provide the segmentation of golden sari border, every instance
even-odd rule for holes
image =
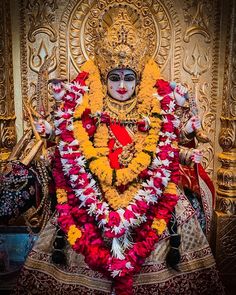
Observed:
[[[212,256],[207,257],[209,258],[204,257],[191,262],[189,261],[182,263],[179,264],[179,269],[180,269],[179,273],[173,269],[165,267],[163,270],[159,270],[155,272],[150,271],[150,273],[141,273],[134,276],[134,284],[132,285],[136,286],[145,284],[145,285],[162,283],[173,278],[174,277],[188,274],[196,271],[200,271],[208,269],[215,266],[215,262]]]
[[[109,295],[111,291],[111,284],[112,283],[107,280],[93,277],[90,277],[84,274],[73,273],[59,269],[54,265],[50,263],[43,261],[36,260],[30,257],[29,256],[24,266],[26,270],[30,270],[39,271],[51,276],[52,277],[56,280],[62,282],[66,284],[70,284],[83,286],[92,289],[100,291],[107,292]]]

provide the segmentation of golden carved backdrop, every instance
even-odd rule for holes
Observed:
[[[2,162],[15,144],[16,134],[18,139],[29,126],[27,116],[22,107],[24,101],[31,101],[39,112],[42,105],[50,112],[53,102],[48,89],[47,79],[58,77],[72,79],[78,71],[80,66],[86,59],[94,56],[94,44],[101,16],[106,13],[108,22],[110,13],[119,5],[126,5],[135,19],[140,13],[144,18],[144,28],[150,35],[150,51],[160,67],[163,78],[180,82],[188,86],[191,94],[195,96],[202,120],[204,130],[209,134],[211,142],[198,147],[204,151],[203,164],[216,186],[218,195],[215,215],[213,235],[213,245],[220,269],[226,281],[231,282],[236,273],[236,148],[235,131],[236,109],[236,37],[235,8],[236,4],[234,0],[147,0],[143,1],[135,0],[87,0],[83,1],[73,0],[12,0],[2,0],[0,11],[1,28],[3,36],[0,46],[0,157]],[[16,126],[13,125],[16,115]]]

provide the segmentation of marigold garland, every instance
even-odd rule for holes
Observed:
[[[119,193],[115,188],[101,183],[101,187],[104,193],[105,198],[108,202],[112,209],[117,210],[120,208],[124,208],[128,206],[137,192],[140,188],[141,186],[140,184],[136,184],[130,185],[129,186],[125,191],[124,193]]]
[[[151,152],[155,157],[147,180],[142,183],[142,188],[124,210],[111,210],[101,198],[100,193],[93,178],[85,171],[86,159],[91,161],[90,166],[95,162],[102,166],[107,159],[102,144],[96,149],[88,144],[89,138],[82,134],[81,141],[75,139],[75,134],[82,130],[81,125],[74,121],[74,132],[67,128],[64,119],[56,126],[61,138],[59,146],[60,153],[56,152],[54,175],[57,188],[58,200],[64,199],[66,193],[67,202],[59,203],[57,207],[59,214],[58,222],[63,230],[67,233],[69,242],[75,251],[84,255],[86,262],[90,267],[114,278],[117,295],[119,295],[120,290],[128,290],[127,294],[131,294],[133,276],[140,268],[145,258],[149,256],[155,245],[159,241],[159,236],[165,229],[178,198],[176,187],[178,180],[178,146],[177,131],[172,124],[175,119],[170,103],[164,112],[162,100],[160,109],[158,99],[152,99],[152,103],[148,107],[143,106],[143,113],[151,115],[151,129],[145,139],[134,165],[124,169],[131,169],[126,175],[120,176],[130,181],[129,173],[138,172],[139,166],[150,166],[149,160]],[[134,238],[132,247],[125,247],[118,256],[114,254],[113,249],[109,248],[104,241],[102,233],[116,242],[117,237],[123,237],[131,228],[134,232]],[[69,118],[79,119],[83,113],[82,108],[76,106],[76,102],[67,102],[65,97],[65,110],[74,113]],[[113,175],[106,169],[102,171],[100,180],[105,185],[112,180]],[[163,123],[154,115],[154,109],[156,114],[162,114],[165,119]],[[90,100],[84,95],[84,110],[90,105],[85,102]],[[169,128],[174,132],[168,132]],[[93,169],[99,169],[98,165]],[[92,155],[96,155],[96,160]],[[94,86],[100,86],[95,83]],[[154,136],[157,134],[162,136]],[[152,120],[154,118],[159,120]]]
[[[107,128],[106,124],[100,124],[97,129],[96,133],[95,133],[93,142],[95,147],[97,148],[100,147],[107,147],[108,140],[109,136],[108,128]]]
[[[132,160],[127,168],[120,169],[117,174],[117,181],[115,185],[124,185],[132,181],[145,169],[151,164],[151,158],[148,154],[144,155],[143,151],[144,151],[154,153],[160,129],[161,120],[151,116],[150,118],[151,124],[151,128],[148,135],[145,139],[143,146],[143,150],[137,153],[137,154]],[[78,120],[74,122],[74,131],[75,137],[80,143],[80,147],[86,159],[94,159],[90,164],[91,171],[97,176],[100,181],[105,181],[107,185],[113,185],[112,180],[112,176],[113,172],[109,165],[105,166],[107,162],[104,157],[107,155],[108,151],[105,147],[99,150],[99,149],[93,146],[86,131],[83,127],[81,121]],[[142,81],[140,85],[140,90],[138,96],[138,100],[139,104],[138,108],[140,114],[145,114],[150,113],[152,107],[155,112],[160,112],[160,108],[158,100],[153,96],[153,87],[159,74],[159,70],[154,61],[150,60],[145,67]],[[101,112],[102,106],[102,100],[104,97],[103,88],[100,79],[99,73],[92,61],[88,61],[84,65],[82,69],[88,71],[90,74],[88,80],[88,84],[91,90],[85,97],[84,102],[76,108],[74,117],[77,119],[81,118],[82,112],[87,106],[95,112]],[[101,156],[104,163],[101,167],[101,160],[95,158]]]
[[[155,113],[160,113],[161,110],[160,105],[158,100],[154,99],[153,94],[153,88],[155,84],[157,79],[159,79],[160,75],[160,71],[157,65],[153,59],[150,59],[145,66],[143,72],[138,95],[138,113],[141,114],[145,115],[149,115],[151,111]]]
[[[81,70],[89,73],[89,76],[86,82],[90,90],[88,94],[88,103],[89,107],[91,110],[92,114],[102,110],[104,96],[105,98],[106,90],[104,93],[104,88],[101,82],[100,74],[98,69],[92,60],[89,60],[85,62],[85,63],[81,68]]]

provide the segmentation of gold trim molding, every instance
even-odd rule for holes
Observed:
[[[2,36],[0,44],[0,162],[6,160],[10,152],[16,143],[15,119],[14,102],[13,75],[12,50],[11,27],[10,6],[10,2],[6,0],[2,0],[0,8],[0,36]]]
[[[125,6],[129,9],[141,14],[144,19],[145,30],[147,30],[150,35],[152,45],[150,49],[154,58],[157,62],[162,70],[166,67],[170,65],[170,61],[174,54],[176,55],[174,63],[177,70],[176,78],[178,75],[180,67],[177,67],[176,60],[180,66],[180,24],[175,10],[171,1],[138,1],[134,0],[126,1],[121,0],[115,1],[108,0],[88,1],[90,0],[82,1],[70,0],[67,5],[62,16],[59,29],[60,59],[60,73],[63,78],[71,79],[70,75],[78,72],[81,65],[88,59],[94,57],[94,46],[99,28],[99,21],[101,16],[105,14],[109,16],[109,11],[120,5]]]
[[[219,156],[219,160],[221,163],[221,167],[217,173],[217,181],[218,187],[217,192],[218,196],[217,206],[217,210],[228,215],[236,215],[236,74],[235,76],[236,68],[236,61],[235,57],[236,53],[236,21],[235,17],[236,9],[235,1],[233,1],[232,8],[229,16],[230,22],[228,27],[227,36],[226,58],[225,67],[222,105],[221,126],[219,137],[219,143],[223,151]]]

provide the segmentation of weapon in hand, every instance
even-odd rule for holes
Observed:
[[[31,112],[31,109],[26,102],[23,101],[24,106],[29,116],[29,120],[33,131],[35,137],[37,141],[40,141],[41,139],[41,137],[37,131],[34,124],[34,120]]]
[[[196,103],[196,102],[195,98],[188,93],[187,92],[186,97],[189,101],[190,109],[193,115],[197,116],[199,115],[198,110]],[[204,143],[210,142],[210,140],[207,135],[205,131],[203,129],[199,129],[195,131],[195,134],[198,141]]]

